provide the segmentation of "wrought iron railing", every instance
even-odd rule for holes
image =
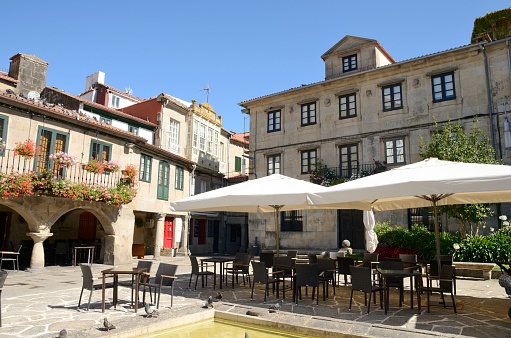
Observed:
[[[55,164],[55,162],[48,157],[37,154],[32,158],[28,158],[21,156],[15,155],[14,150],[4,149],[0,154],[0,172],[4,174],[15,173],[26,173],[33,172],[37,174],[41,174],[46,172],[50,172],[53,178],[67,180],[73,183],[84,183],[88,185],[102,185],[108,187],[116,187],[122,179],[122,175],[120,171],[114,172],[108,172],[96,173],[90,172],[85,169],[86,163],[78,163],[69,167],[61,167]]]
[[[361,164],[354,166],[348,167],[350,166],[334,167],[330,168],[330,170],[334,171],[339,178],[343,178],[345,179],[350,178],[355,175],[364,176],[370,175],[375,173],[377,167],[375,163],[370,163],[368,164]]]

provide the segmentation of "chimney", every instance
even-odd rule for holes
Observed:
[[[105,78],[105,73],[100,71],[98,71],[86,77],[86,80],[85,91],[87,91],[91,89],[93,89],[94,85],[98,83],[100,84],[104,84]]]
[[[48,66],[48,63],[33,55],[19,53],[10,58],[11,61],[9,69],[9,76],[18,80],[17,92],[26,95],[27,97],[29,92],[34,91],[39,94],[46,87],[46,78]]]

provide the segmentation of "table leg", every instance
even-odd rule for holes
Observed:
[[[214,264],[214,289],[216,289],[216,266],[217,266],[216,262],[212,264]],[[207,275],[206,277],[206,283],[207,281]],[[221,285],[221,282],[220,283]]]
[[[102,281],[102,310],[103,314],[105,310],[105,283],[106,285],[105,280],[105,275],[103,272]]]
[[[379,278],[382,278],[383,282],[384,301],[384,313],[386,314],[388,313],[389,297],[389,292],[387,288],[387,282],[386,277],[382,276],[379,276]],[[370,302],[370,299],[369,300]]]
[[[422,284],[422,276],[418,276],[417,278],[416,276],[416,283],[415,281],[416,287],[417,296],[418,306],[417,304],[418,310],[418,314],[422,313],[421,312],[421,302]]]
[[[138,294],[139,286],[139,282],[140,276],[138,273],[135,278],[135,303],[134,305],[135,313],[137,313],[139,297],[139,292]]]
[[[74,255],[73,259],[74,258],[73,262],[73,266],[76,267],[76,258],[77,250],[78,249],[74,248]]]
[[[219,288],[222,289],[223,279],[223,267],[224,263],[220,261],[219,266],[220,272],[219,270],[220,278],[220,283]],[[216,280],[216,275],[215,278]]]
[[[115,274],[114,277],[114,284],[113,297],[114,309],[116,309],[117,300],[118,294],[118,287],[117,289],[118,283],[118,274]]]
[[[414,306],[413,303],[413,286],[414,282],[413,279],[415,278],[411,277],[410,278],[410,286],[411,292],[410,296],[411,300],[410,299],[411,304],[411,308],[412,310]]]

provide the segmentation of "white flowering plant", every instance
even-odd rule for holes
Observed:
[[[109,172],[116,172],[120,170],[120,165],[118,162],[114,161],[104,161],[103,164],[104,171]]]
[[[62,167],[68,167],[72,166],[76,164],[76,157],[61,151],[53,154],[49,155],[49,158],[54,161],[54,164],[59,166]]]

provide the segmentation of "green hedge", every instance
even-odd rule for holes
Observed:
[[[453,260],[457,261],[474,262],[482,262],[511,261],[511,227],[507,226],[486,236],[476,236],[464,238],[446,233],[440,233],[440,249],[442,255],[453,255]],[[418,260],[426,260],[433,259],[436,255],[435,238],[434,233],[429,231],[425,226],[419,225],[414,225],[410,231],[398,226],[392,226],[388,223],[378,223],[375,228],[379,243],[377,251],[387,255],[397,255],[400,253],[406,253],[415,252],[418,256]]]

